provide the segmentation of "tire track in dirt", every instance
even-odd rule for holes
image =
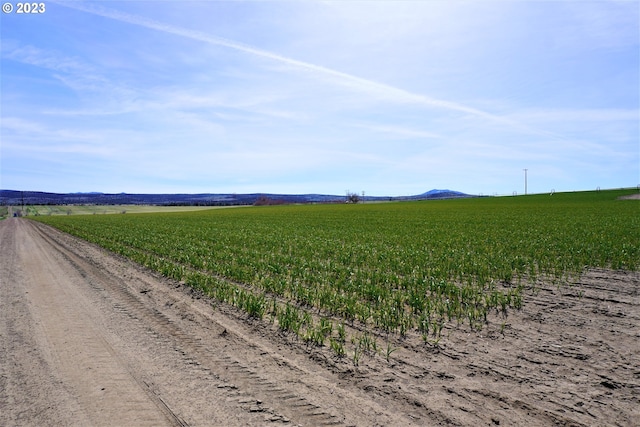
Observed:
[[[534,292],[526,298],[527,303],[522,312],[510,314],[504,321],[507,326],[502,334],[488,331],[495,343],[489,357],[478,357],[466,366],[468,371],[500,385],[500,389],[489,387],[468,390],[485,397],[494,396],[494,400],[510,402],[509,407],[524,410],[526,415],[518,425],[537,419],[540,425],[633,425],[640,415],[638,408],[640,403],[640,365],[638,341],[640,337],[639,304],[640,275],[636,272],[591,271],[586,273],[577,283],[560,286],[537,284]],[[526,389],[526,398],[515,396]]]
[[[6,227],[0,227],[0,305],[0,425],[71,425],[75,422],[89,424],[73,398],[51,371],[49,355],[38,351],[45,334],[40,326],[33,321],[26,295],[28,291],[18,284],[24,283],[25,275],[21,269],[14,268],[19,262],[18,253],[11,249],[17,246],[15,235]],[[55,411],[59,407],[65,407],[66,411]]]
[[[28,311],[36,326],[42,329],[42,333],[37,334],[37,346],[33,351],[42,351],[42,357],[46,362],[47,376],[52,376],[67,392],[75,402],[74,409],[79,412],[78,417],[93,425],[133,424],[144,425],[168,425],[166,416],[143,391],[129,373],[126,365],[121,362],[101,331],[100,327],[91,321],[86,302],[72,289],[77,283],[74,277],[67,275],[68,271],[63,271],[57,259],[50,254],[45,242],[34,238],[25,230],[28,226],[21,222],[14,222],[17,231],[12,240],[16,266],[20,267],[20,278],[17,282],[2,284],[21,286],[28,298]],[[117,411],[112,410],[115,404]]]

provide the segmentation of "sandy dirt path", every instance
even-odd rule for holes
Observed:
[[[0,223],[0,425],[181,425],[186,426],[321,425],[568,425],[637,425],[640,415],[640,275],[636,272],[590,271],[572,286],[559,287],[541,284],[527,296],[524,309],[505,318],[497,313],[480,333],[450,324],[440,345],[424,344],[418,335],[391,341],[395,349],[388,361],[384,354],[385,336],[378,336],[379,354],[363,355],[357,368],[349,358],[336,359],[328,348],[309,347],[266,321],[252,320],[230,308],[215,304],[185,288],[95,246],[32,221],[12,217]]]

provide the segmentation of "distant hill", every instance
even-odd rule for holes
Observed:
[[[126,193],[110,194],[97,192],[81,193],[52,193],[32,191],[0,190],[0,205],[11,205],[15,206],[23,204],[32,205],[58,205],[81,204],[108,205],[179,205],[204,206],[270,204],[317,203],[344,203],[347,198],[343,195],[304,194],[298,195],[261,193],[239,194],[232,193],[216,194],[207,193],[197,194],[130,194]],[[418,195],[410,196],[391,196],[387,197],[371,196],[360,197],[360,200],[371,201],[425,200],[476,197],[465,193],[449,190],[439,190],[435,189]]]
[[[418,196],[418,197],[422,196],[428,198],[451,198],[470,197],[467,194],[456,191],[445,189],[442,190],[438,189],[433,189]]]

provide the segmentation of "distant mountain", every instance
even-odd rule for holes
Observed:
[[[0,205],[19,205],[23,204],[32,205],[56,205],[75,204],[114,205],[118,204],[155,205],[200,205],[204,206],[270,204],[317,203],[344,203],[347,198],[343,195],[303,194],[299,195],[260,193],[242,194],[228,193],[220,194],[205,193],[199,194],[129,194],[125,193],[111,194],[98,192],[80,193],[54,193],[27,191],[0,190]],[[410,196],[371,196],[359,197],[366,202],[379,201],[426,200],[473,197],[472,195],[450,190],[439,190],[435,189],[418,195]]]
[[[441,190],[439,189],[434,189],[419,195],[424,196],[428,198],[449,198],[470,197],[467,194],[456,191],[445,189]]]

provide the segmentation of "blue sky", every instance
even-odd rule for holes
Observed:
[[[1,14],[1,105],[0,188],[60,192],[86,191],[168,193],[246,193],[251,192],[343,194],[347,189],[372,195],[410,195],[441,187],[476,194],[523,194],[526,167],[529,193],[627,187],[640,185],[640,1],[438,1],[291,1],[46,1],[44,14]]]

